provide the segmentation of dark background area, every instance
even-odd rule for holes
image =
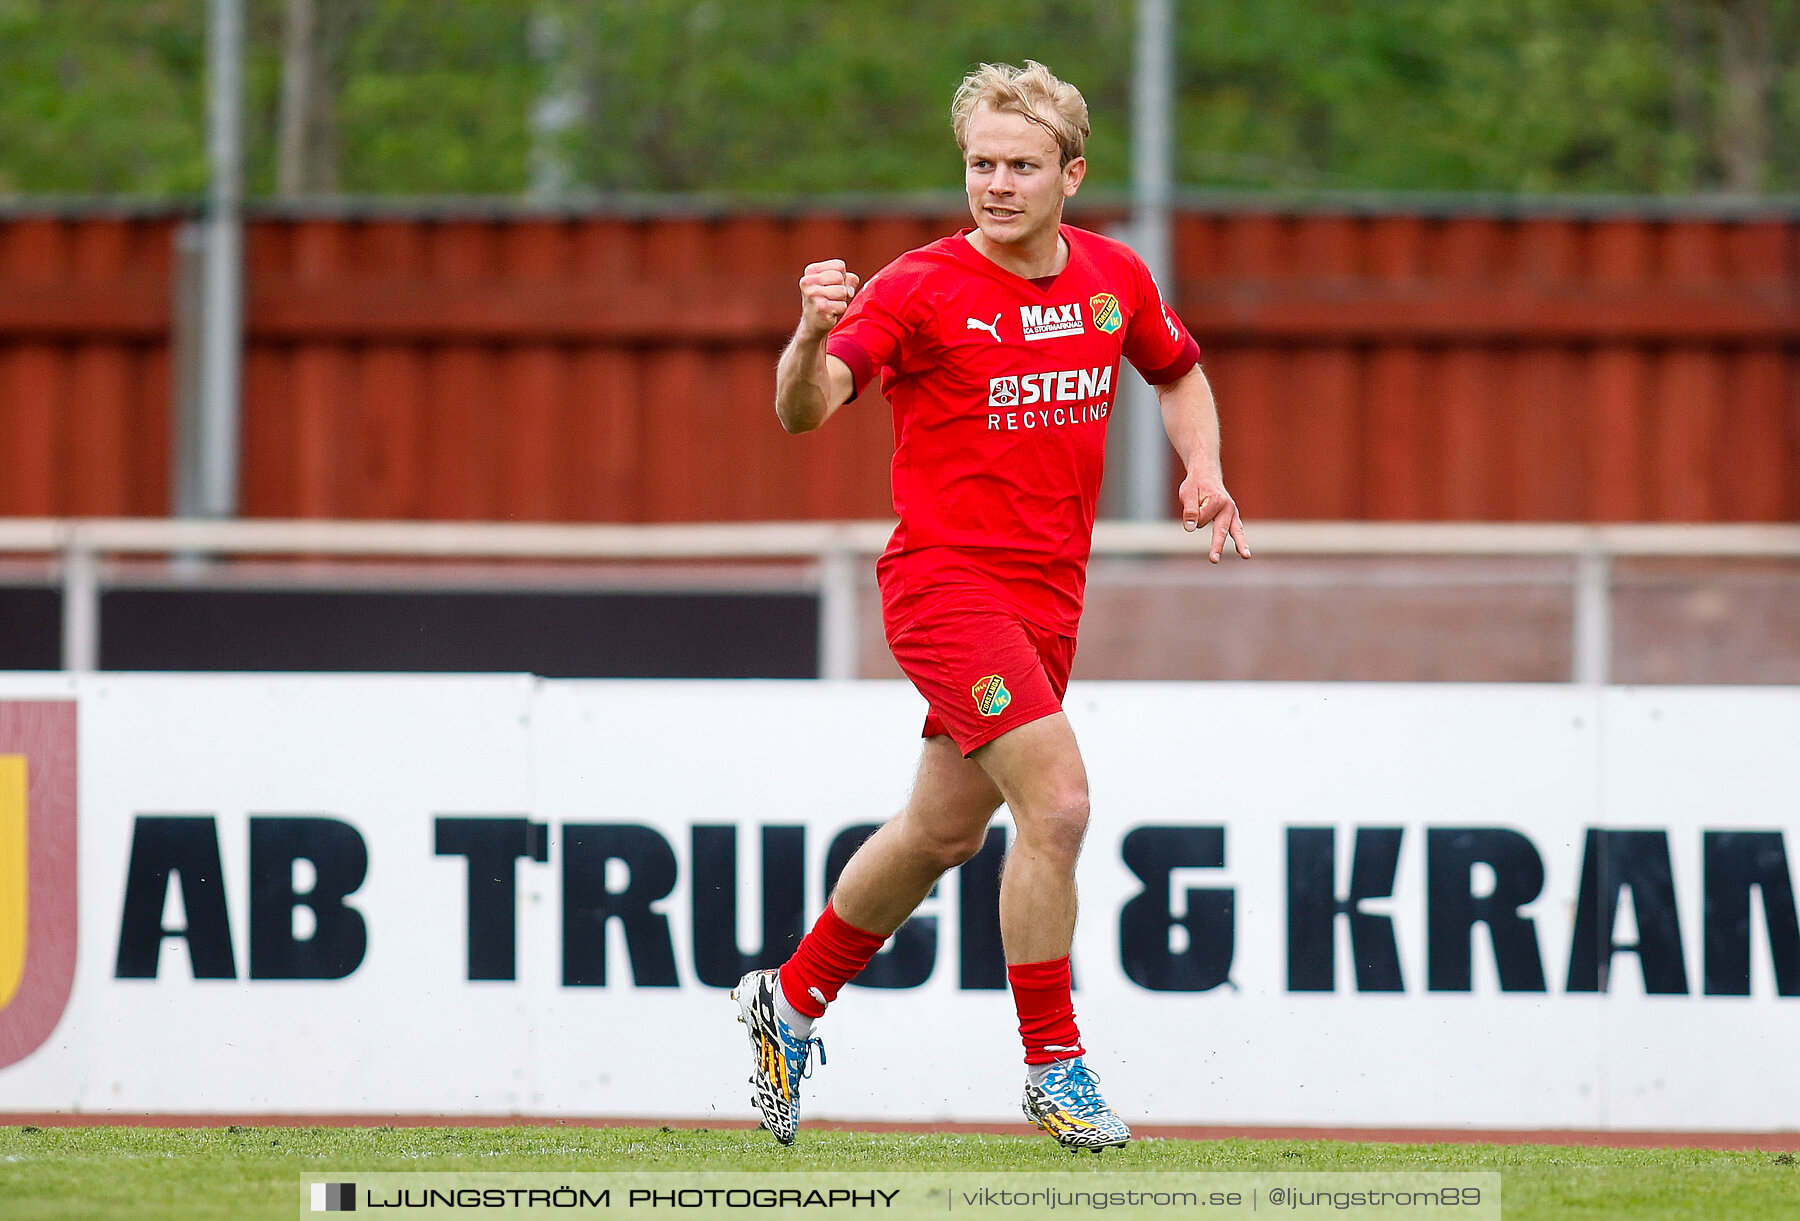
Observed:
[[[0,670],[48,670],[60,668],[61,597],[57,589],[0,586]]]
[[[101,601],[101,667],[111,671],[528,672],[548,677],[810,678],[817,675],[818,602],[812,594],[742,594],[437,591],[426,592],[245,590],[124,588],[104,591]],[[55,589],[0,588],[0,670],[50,670],[60,667],[60,595]]]

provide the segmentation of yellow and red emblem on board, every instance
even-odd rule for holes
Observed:
[[[978,713],[983,716],[999,716],[1010,704],[1013,698],[1000,675],[990,675],[979,680],[972,686],[972,693]]]
[[[1107,293],[1099,293],[1090,298],[1090,315],[1096,328],[1104,333],[1110,334],[1118,331],[1122,323],[1122,317],[1118,301],[1114,295]]]
[[[76,885],[76,706],[74,701],[20,701],[0,701],[0,1068],[23,1059],[49,1038],[67,1005],[74,973],[77,930]]]
[[[22,979],[26,949],[28,880],[27,829],[28,758],[20,754],[0,754],[0,1010],[5,1010],[17,993]]]

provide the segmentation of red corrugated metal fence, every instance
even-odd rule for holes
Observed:
[[[168,509],[170,388],[169,339],[173,223],[165,219],[20,217],[0,221],[0,515],[157,515]]]
[[[1577,520],[1800,520],[1800,222],[1790,219],[1561,218],[1188,209],[1178,222],[1179,307],[1202,343],[1226,419],[1228,476],[1253,518]],[[794,282],[806,261],[840,255],[867,276],[895,254],[959,227],[958,211],[796,215],[755,213],[548,218],[264,217],[251,223],[242,504],[248,515],[609,521],[875,517],[886,514],[890,421],[874,395],[803,439],[783,435],[770,411],[774,358],[797,316]],[[21,215],[0,219],[0,514],[162,514],[169,501],[171,217]]]
[[[1184,217],[1178,246],[1185,318],[1204,337],[1230,428],[1233,493],[1267,518],[1773,521],[1800,516],[1800,226],[1789,222],[1676,221],[1225,215]]]

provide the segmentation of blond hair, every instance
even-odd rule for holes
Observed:
[[[1059,146],[1061,167],[1084,155],[1085,140],[1090,132],[1087,103],[1078,89],[1059,79],[1042,64],[1028,59],[1023,69],[1005,64],[983,64],[966,76],[954,96],[951,109],[953,131],[959,147],[967,151],[967,131],[973,115],[983,106],[999,111],[1019,114],[1047,131]]]

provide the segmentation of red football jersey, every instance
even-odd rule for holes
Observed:
[[[892,469],[893,506],[900,520],[877,570],[889,619],[906,619],[906,608],[922,597],[971,588],[1000,598],[1033,624],[1072,637],[1079,621],[1104,460],[1106,427],[1117,399],[1121,355],[1157,385],[1175,380],[1195,366],[1199,350],[1177,317],[1164,304],[1145,263],[1125,244],[1064,224],[1070,260],[1057,276],[1029,281],[998,266],[970,245],[967,230],[897,258],[863,287],[827,341],[827,351],[848,364],[859,392],[877,369],[893,412],[896,446]]]

